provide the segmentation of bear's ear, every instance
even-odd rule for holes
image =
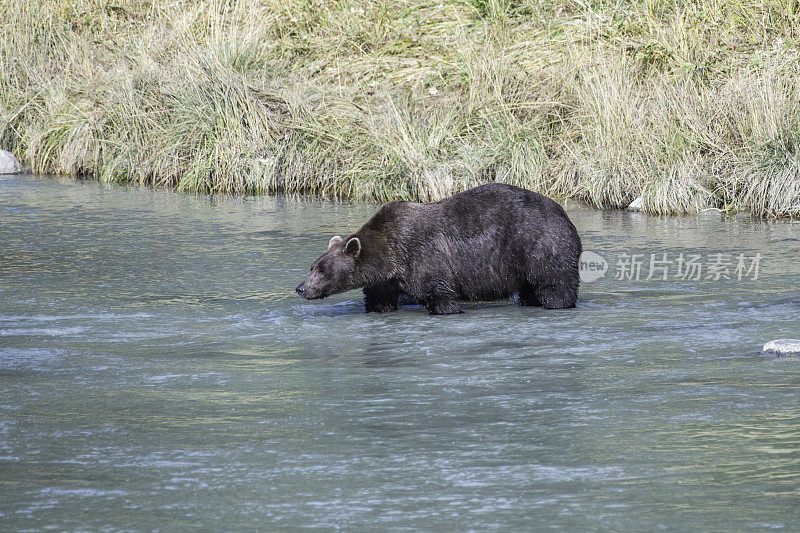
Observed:
[[[343,240],[340,236],[335,236],[329,241],[328,250],[329,250],[335,245]]]
[[[361,248],[361,244],[359,238],[355,237],[347,241],[345,248],[346,253],[356,257],[360,254]]]

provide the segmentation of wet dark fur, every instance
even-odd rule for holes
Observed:
[[[476,301],[504,299],[518,293],[521,305],[540,305],[549,309],[568,308],[576,305],[579,283],[580,237],[561,206],[545,196],[520,188],[491,182],[435,203],[423,204],[398,201],[386,203],[355,233],[336,243],[313,264],[309,277],[297,289],[305,298],[314,299],[363,286],[367,311],[392,311],[398,309],[398,299],[403,293],[425,305],[431,314],[461,313],[460,300]]]

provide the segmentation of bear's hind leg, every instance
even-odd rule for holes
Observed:
[[[578,287],[579,281],[567,278],[549,280],[543,283],[537,284],[535,292],[535,297],[545,309],[562,309],[575,307],[577,300]]]
[[[399,301],[400,291],[397,287],[387,283],[363,288],[363,292],[365,297],[365,304],[366,312],[388,312],[397,310]]]
[[[542,303],[539,299],[537,295],[536,290],[533,286],[527,283],[524,283],[518,292],[519,300],[520,305],[525,306],[542,306]]]

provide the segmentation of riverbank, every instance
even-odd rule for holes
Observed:
[[[685,213],[709,208],[750,211],[761,216],[800,216],[800,5],[793,1],[677,2],[512,2],[497,0],[430,2],[281,2],[248,0],[204,3],[121,1],[112,7],[96,0],[45,0],[35,3],[6,1],[0,9],[4,30],[0,36],[0,147],[14,151],[33,172],[70,174],[109,181],[146,183],[189,191],[242,192],[290,191],[356,198],[434,200],[492,179],[519,185],[556,197],[574,197],[599,207],[624,207],[641,195],[644,212]]]

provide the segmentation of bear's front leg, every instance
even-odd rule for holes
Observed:
[[[447,272],[433,270],[428,272],[419,285],[406,292],[415,296],[419,300],[424,303],[431,315],[459,314],[462,313],[461,305],[457,302],[458,295],[456,291],[452,288],[454,284],[452,279]]]
[[[462,313],[461,305],[454,299],[447,299],[435,298],[426,304],[430,315],[458,314]]]
[[[363,291],[365,298],[365,304],[366,312],[384,312],[397,311],[400,293],[398,288],[390,284],[382,284],[369,287],[364,287]]]

